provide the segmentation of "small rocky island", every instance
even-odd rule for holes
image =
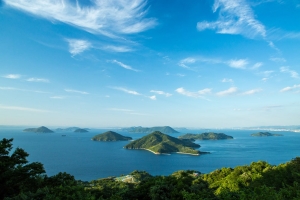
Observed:
[[[194,149],[200,147],[200,145],[198,144],[193,143],[192,141],[183,139],[183,140],[164,134],[158,131],[156,131],[143,137],[130,143],[123,148],[128,149],[142,149],[150,151],[155,154],[170,153],[181,153],[185,154],[198,155],[203,154],[208,152],[201,152]]]
[[[84,133],[89,132],[85,129],[77,128],[79,129],[77,129],[73,132],[78,133]]]
[[[218,140],[233,139],[233,137],[225,134],[223,133],[206,132],[206,133],[197,134],[193,134],[189,133],[178,137],[180,138],[178,139],[182,139],[199,140]]]
[[[251,134],[251,136],[258,137],[262,137],[277,136],[284,136],[281,134],[274,134],[267,132],[257,132],[259,133],[255,133]]]
[[[133,138],[124,136],[112,131],[107,131],[107,132],[100,134],[97,135],[92,138],[93,141],[124,141],[133,140],[131,139]]]
[[[139,127],[133,127],[122,129],[125,131],[137,133],[151,133],[157,131],[158,131],[165,134],[177,133],[179,132],[175,130],[169,126],[164,126],[150,127],[152,128],[137,126]]]
[[[53,131],[44,126],[40,126],[42,127],[34,128],[28,128],[23,130],[24,132],[28,132],[41,133],[53,133]]]

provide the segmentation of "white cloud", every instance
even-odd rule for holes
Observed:
[[[49,98],[56,99],[65,99],[67,97],[63,96],[52,96]]]
[[[7,75],[2,76],[5,78],[14,79],[18,79],[22,76],[18,74],[9,74]]]
[[[286,87],[280,90],[280,92],[285,92],[294,90],[298,88],[300,88],[300,83],[299,85],[295,85],[290,87],[291,86],[287,87]]]
[[[0,87],[0,90],[19,90],[19,89],[11,87]]]
[[[66,92],[73,93],[86,94],[84,95],[89,94],[88,92],[76,90],[69,89],[65,89]]]
[[[149,97],[149,98],[153,100],[156,100],[156,96],[154,95]]]
[[[49,83],[49,80],[48,79],[38,78],[30,78],[28,79],[27,80],[27,81],[32,82],[40,82]]]
[[[172,94],[164,92],[165,91],[152,90],[149,92],[155,93],[161,95],[166,95],[164,96],[168,97],[172,96]]]
[[[262,91],[262,89],[254,89],[247,91],[241,94],[244,95],[252,95],[258,93]]]
[[[177,73],[176,75],[180,77],[183,77],[187,75],[183,74]]]
[[[141,94],[135,91],[126,89],[127,88],[119,87],[110,87],[113,89],[119,90],[129,94],[136,95],[141,95]]]
[[[225,96],[234,94],[238,91],[236,87],[232,87],[228,89],[227,90],[221,91],[217,93],[216,94],[216,95],[221,96]]]
[[[221,82],[225,83],[229,83],[227,82],[232,83],[235,82],[231,79],[224,78]]]
[[[10,6],[19,10],[33,14],[46,19],[55,20],[74,26],[92,33],[102,34],[111,37],[121,34],[127,34],[138,33],[154,27],[157,23],[155,18],[145,18],[147,11],[147,6],[146,8],[147,1],[143,0],[128,1],[120,0],[95,0],[87,1],[90,5],[79,5],[79,1],[43,0],[32,0],[28,1],[20,0],[4,0],[5,3]]]
[[[211,93],[211,89],[207,88],[206,88],[202,90],[200,90],[196,92],[191,92],[186,90],[182,87],[180,88],[176,88],[178,89],[174,90],[180,94],[190,97],[196,97],[194,98],[203,97],[201,96],[209,94]]]
[[[188,66],[187,65],[187,64],[191,64],[196,62],[196,59],[190,57],[188,58],[183,59],[177,64],[180,66],[187,69],[192,69]]]
[[[128,109],[116,108],[110,108],[106,110],[116,111],[127,112],[132,112],[133,110]]]
[[[270,60],[276,62],[285,62],[287,61],[283,58],[277,57],[271,57]]]
[[[262,78],[262,81],[266,82],[269,78],[265,77],[266,78]]]
[[[259,62],[255,63],[252,67],[252,69],[256,69],[260,68],[263,64],[262,62]]]
[[[130,48],[125,46],[121,46],[107,45],[108,46],[104,46],[103,49],[108,51],[117,52],[129,52],[134,51]]]
[[[235,68],[241,69],[245,69],[246,65],[248,65],[248,61],[245,59],[239,59],[237,60],[229,60],[227,63],[230,67]]]
[[[295,71],[294,70],[290,70],[289,67],[283,66],[284,67],[280,67],[280,71],[284,73],[289,73],[290,74],[292,78],[299,78],[299,74]]]
[[[32,108],[24,107],[10,106],[0,105],[0,109],[15,110],[22,111],[37,112],[49,112],[51,111],[38,109]]]
[[[217,21],[213,22],[202,21],[197,23],[197,30],[202,31],[208,29],[212,29],[217,31],[217,33],[224,34],[240,34],[246,37],[251,38],[258,36],[265,38],[266,32],[264,25],[256,19],[251,7],[246,0],[215,0],[213,8],[213,13],[219,11],[219,16]]]
[[[44,94],[48,93],[49,95],[49,92],[39,91],[30,90],[22,89],[11,87],[0,87],[0,90],[13,90],[25,92],[29,92],[42,93],[46,93]]]
[[[139,70],[135,69],[130,66],[116,60],[113,60],[110,62],[115,63],[122,67],[123,68],[137,72],[139,72]]]
[[[66,39],[67,43],[68,41],[69,47],[69,51],[72,55],[73,56],[74,56],[83,52],[91,48],[92,47],[91,43],[85,40],[73,39]]]

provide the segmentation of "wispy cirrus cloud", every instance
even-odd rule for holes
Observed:
[[[266,31],[265,27],[261,22],[256,19],[252,9],[246,0],[215,0],[213,7],[213,13],[219,12],[218,20],[213,22],[203,21],[197,23],[197,30],[202,31],[208,29],[216,30],[220,34],[240,34],[248,38],[253,38],[259,36],[265,38],[266,36]]]
[[[175,91],[180,94],[185,96],[192,97],[196,98],[203,97],[203,96],[211,93],[211,89],[210,88],[206,88],[202,90],[200,90],[196,92],[192,92],[185,90],[182,86],[181,88],[177,88]]]
[[[224,79],[223,78],[221,82],[226,83],[233,83],[234,82],[233,79],[229,79],[225,78]]]
[[[289,67],[285,66],[281,67],[280,68],[280,72],[287,73],[289,73],[292,78],[299,78],[299,74],[295,71],[294,70],[290,70]]]
[[[156,19],[152,18],[146,18],[147,10],[147,1],[145,0],[126,1],[120,0],[94,0],[88,1],[89,5],[80,5],[79,1],[42,0],[44,1],[36,0],[27,1],[21,0],[4,0],[5,4],[11,7],[46,19],[59,21],[84,30],[92,33],[104,35],[110,37],[115,37],[120,34],[129,34],[142,32],[156,26]]]
[[[256,69],[260,68],[263,64],[262,62],[259,62],[255,63],[252,67],[252,69]]]
[[[258,93],[262,91],[262,89],[258,88],[259,89],[255,89],[249,90],[240,94],[244,95],[252,95]]]
[[[238,91],[237,87],[231,87],[229,89],[222,91],[219,92],[215,94],[218,96],[225,96],[232,95],[238,92]]]
[[[133,51],[133,49],[129,47],[125,46],[120,46],[108,45],[101,48],[104,50],[114,52],[129,52]]]
[[[30,78],[25,81],[32,82],[41,82],[47,83],[51,82],[47,79],[39,78]]]
[[[2,76],[2,77],[10,79],[17,79],[21,78],[21,75],[19,74],[9,74]]]
[[[232,67],[233,68],[241,69],[245,69],[248,64],[248,63],[247,59],[235,59],[227,61],[228,66]]]
[[[49,94],[50,92],[39,91],[35,90],[37,91],[33,90],[29,90],[17,88],[11,87],[0,87],[0,90],[12,90],[25,92],[29,92],[42,93]]]
[[[196,62],[196,59],[194,58],[189,57],[181,60],[180,61],[178,64],[179,66],[187,69],[193,69],[187,65],[189,64],[192,64]]]
[[[285,92],[292,91],[298,88],[300,88],[300,83],[299,85],[295,85],[286,87],[280,90],[280,92]]]
[[[109,87],[113,89],[122,91],[129,94],[136,95],[141,95],[141,94],[133,90],[129,90],[125,88],[121,87]]]
[[[160,95],[164,95],[164,96],[168,97],[172,96],[172,94],[162,91],[156,90],[152,90],[149,92],[155,93]]]
[[[76,90],[70,89],[65,89],[66,92],[73,93],[77,93],[86,95],[89,94],[88,92]]]
[[[0,109],[13,110],[21,111],[36,112],[51,112],[51,111],[39,109],[24,107],[12,106],[0,105]]]
[[[67,97],[63,96],[52,96],[49,98],[54,99],[65,99]]]
[[[67,43],[68,41],[69,47],[69,51],[72,55],[73,56],[77,55],[84,52],[85,51],[91,48],[92,46],[92,45],[89,41],[77,39],[66,39]]]
[[[133,110],[120,108],[108,108],[107,110],[115,111],[126,112],[133,112]]]
[[[157,100],[156,96],[154,94],[153,96],[149,96],[150,99],[153,100]]]
[[[139,70],[135,69],[130,66],[116,60],[113,60],[109,62],[117,64],[120,66],[125,69],[135,71],[135,72],[139,72]]]

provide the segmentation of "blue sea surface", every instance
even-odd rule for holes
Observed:
[[[300,155],[300,133],[290,132],[271,132],[285,135],[281,137],[251,137],[250,134],[258,131],[240,130],[210,130],[216,132],[221,132],[234,137],[234,140],[198,141],[195,142],[201,145],[199,150],[211,152],[212,153],[199,156],[195,156],[183,154],[157,155],[145,150],[127,150],[122,148],[131,141],[107,142],[97,142],[90,139],[95,135],[108,131],[103,129],[93,129],[86,133],[61,132],[49,133],[31,133],[21,131],[25,128],[0,127],[0,138],[13,138],[13,148],[20,147],[29,153],[28,161],[33,162],[40,162],[44,165],[46,172],[49,176],[57,174],[59,172],[66,172],[73,175],[77,179],[88,181],[111,176],[119,176],[122,174],[127,174],[135,170],[144,170],[153,175],[169,175],[176,171],[189,169],[207,173],[223,167],[234,167],[238,165],[246,165],[261,160],[266,161],[274,165],[286,162]],[[118,130],[113,130],[123,135],[137,139],[147,135],[140,133],[130,133]],[[206,130],[186,130],[182,133],[170,134],[172,136],[177,137],[186,133],[202,133]]]

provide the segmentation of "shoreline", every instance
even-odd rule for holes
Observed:
[[[177,152],[175,153],[182,154],[186,154],[195,156],[199,156],[201,154],[195,154],[189,153]]]

